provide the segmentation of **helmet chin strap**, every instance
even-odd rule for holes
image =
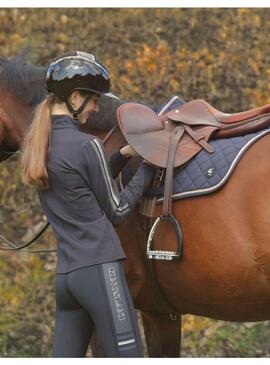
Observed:
[[[86,105],[89,101],[93,95],[92,94],[88,94],[90,95],[87,95],[84,101],[80,107],[76,110],[74,110],[69,101],[68,98],[65,99],[65,103],[69,111],[69,112],[73,114],[73,118],[76,120],[78,120],[78,116],[84,109]]]

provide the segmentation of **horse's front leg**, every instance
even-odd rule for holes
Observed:
[[[181,335],[181,315],[177,315],[177,317],[172,319],[169,315],[162,314],[151,312],[141,311],[142,322],[145,334],[146,342],[148,350],[148,357],[180,357]]]

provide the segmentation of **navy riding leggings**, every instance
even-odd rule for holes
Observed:
[[[138,325],[134,305],[126,282],[123,265],[123,260],[94,265],[75,270],[66,274],[56,274],[55,288],[56,302],[56,318],[55,331],[52,357],[84,357],[86,352],[95,326],[100,341],[104,357],[143,357],[143,354]]]

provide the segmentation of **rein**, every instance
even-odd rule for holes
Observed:
[[[24,249],[34,243],[46,230],[49,226],[50,224],[48,221],[43,228],[28,242],[27,243],[20,246],[16,245],[18,244],[13,243],[0,234],[0,240],[10,246],[10,248],[0,247],[0,251],[18,251],[32,253],[54,253],[58,251],[56,250],[34,250]],[[118,128],[117,124],[115,126],[110,129],[110,130],[102,140],[103,145],[105,145],[113,134]],[[0,153],[2,153],[10,155],[18,154],[21,152],[19,151],[6,151],[0,150]]]

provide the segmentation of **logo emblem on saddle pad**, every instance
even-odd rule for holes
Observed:
[[[207,178],[214,176],[215,174],[216,170],[213,166],[212,168],[209,168],[206,172],[206,177],[209,177]]]

